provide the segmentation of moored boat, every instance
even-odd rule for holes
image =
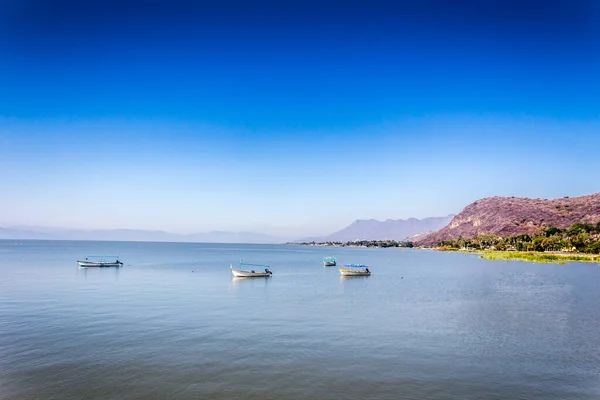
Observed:
[[[233,267],[230,263],[230,268],[234,277],[246,278],[259,277],[271,277],[272,273],[268,265],[261,264],[257,264],[243,263],[240,259],[239,269],[233,269]],[[253,267],[258,267],[265,269],[261,271],[256,271]],[[247,268],[250,267],[250,270],[244,269],[242,268]]]
[[[326,257],[323,259],[323,263],[324,267],[335,266],[336,266],[336,259],[333,257]]]
[[[119,260],[119,256],[88,256],[83,260],[78,260],[77,262],[79,267],[85,267],[83,268],[94,267],[120,267],[124,264]]]
[[[342,276],[370,276],[371,272],[368,265],[360,264],[345,264],[344,268],[340,268],[339,270]]]

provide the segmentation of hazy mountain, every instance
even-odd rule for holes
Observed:
[[[416,242],[421,245],[434,245],[444,240],[451,240],[459,237],[470,238],[480,235],[489,234],[500,236],[514,236],[522,234],[535,234],[548,227],[554,227],[563,229],[580,222],[596,223],[600,221],[600,193],[574,198],[564,198],[551,200],[508,197],[496,197],[486,198],[473,202],[456,215],[448,225],[438,231],[420,238]]]
[[[448,224],[454,215],[442,217],[432,217],[421,219],[411,218],[404,220],[400,219],[396,220],[389,219],[385,221],[380,221],[372,219],[368,220],[357,220],[345,228],[341,230],[324,237],[312,238],[305,239],[302,241],[315,241],[319,242],[328,241],[380,240],[387,239],[401,241],[415,235],[435,231]]]
[[[6,228],[0,227],[0,239],[50,239],[49,235],[41,232],[38,232],[26,229],[12,228]]]
[[[162,231],[123,229],[101,230],[85,230],[61,228],[16,226],[4,228],[0,227],[0,239],[24,239],[57,240],[126,241],[171,242],[201,242],[224,243],[284,243],[284,239],[254,232],[232,232],[218,231],[202,233],[184,234],[171,233]]]

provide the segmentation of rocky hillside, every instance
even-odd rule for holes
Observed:
[[[448,225],[433,233],[420,238],[416,241],[416,245],[434,245],[444,240],[451,240],[459,237],[470,238],[481,235],[490,234],[500,236],[514,236],[522,234],[535,234],[548,227],[554,227],[564,229],[576,223],[585,222],[596,223],[600,221],[600,193],[574,198],[564,198],[551,200],[508,197],[497,197],[485,198],[474,202],[466,207],[463,211],[456,215]]]

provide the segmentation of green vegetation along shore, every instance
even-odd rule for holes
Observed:
[[[517,260],[531,262],[558,264],[564,264],[568,262],[587,262],[600,263],[600,255],[577,253],[553,253],[529,251],[509,251],[487,250],[458,250],[454,249],[449,251],[463,252],[480,254],[480,258],[491,260]]]
[[[453,240],[440,242],[437,249],[444,251],[463,251],[480,253],[482,258],[492,260],[519,260],[550,263],[581,262],[600,262],[600,223],[597,224],[577,223],[566,229],[560,229],[552,227],[548,228],[536,235],[523,235],[508,237],[489,235],[484,235],[473,238],[460,238]]]
[[[505,237],[490,235],[484,235],[473,238],[464,238],[460,237],[456,239],[447,241],[443,241],[438,244],[438,249],[443,250],[457,249],[468,250],[528,251],[543,252],[570,252],[592,254],[600,254],[600,222],[596,225],[584,223],[575,224],[566,229],[548,228],[536,235],[531,236],[526,234],[517,236]]]

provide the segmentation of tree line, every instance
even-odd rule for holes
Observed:
[[[600,221],[596,224],[584,223],[577,223],[566,229],[561,229],[553,227],[548,228],[536,235],[531,236],[526,234],[515,236],[506,237],[491,235],[481,235],[474,238],[459,238],[452,240],[443,241],[438,244],[438,248],[449,250],[453,249],[474,250],[527,251],[556,251],[600,254]]]

